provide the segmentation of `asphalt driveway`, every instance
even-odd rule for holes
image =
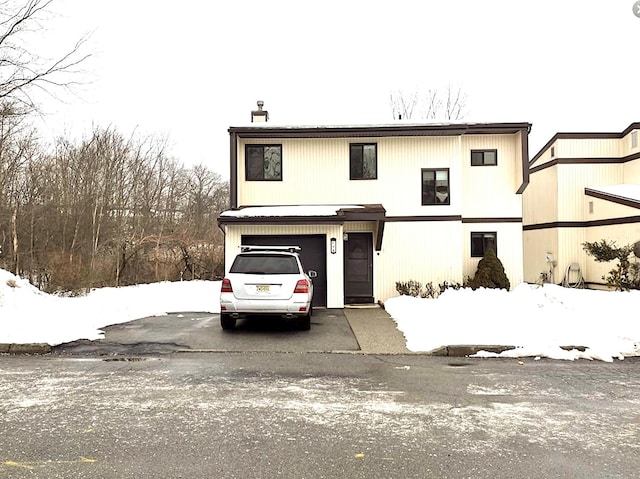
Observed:
[[[313,313],[311,331],[298,331],[293,323],[276,318],[239,320],[235,331],[222,331],[217,314],[193,312],[171,313],[164,316],[149,317],[104,328],[106,338],[96,341],[76,341],[51,348],[53,354],[77,354],[114,355],[159,354],[183,351],[214,351],[292,352],[313,352],[360,351],[360,347],[352,329],[342,309],[316,309]]]

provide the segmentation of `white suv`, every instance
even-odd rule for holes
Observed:
[[[305,273],[299,256],[300,246],[241,246],[241,251],[236,257],[228,273],[221,283],[220,304],[220,313],[221,327],[226,330],[235,328],[236,319],[250,315],[278,315],[297,320],[300,329],[309,330],[312,311],[313,285],[311,278],[318,276],[314,270]]]

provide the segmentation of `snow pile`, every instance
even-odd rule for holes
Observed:
[[[219,312],[219,282],[196,281],[175,283],[165,282],[117,288],[102,288],[93,290],[87,296],[73,297],[61,297],[46,294],[38,290],[27,281],[0,269],[0,343],[46,343],[53,345],[81,339],[99,339],[105,336],[100,328],[133,320],[178,311],[192,311]]]
[[[430,351],[446,345],[509,345],[517,348],[500,354],[481,352],[476,356],[487,357],[499,356],[504,357],[541,356],[559,359],[574,359],[583,358],[610,361],[614,358],[640,355],[640,317],[637,310],[640,305],[640,291],[622,292],[571,289],[549,284],[542,286],[522,284],[510,291],[490,289],[469,290],[447,290],[438,299],[424,299],[405,296],[391,298],[385,302],[385,307],[405,336],[408,349],[414,351]],[[562,348],[572,346],[586,348],[566,350]]]

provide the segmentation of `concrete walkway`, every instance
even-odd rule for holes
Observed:
[[[397,329],[396,324],[387,312],[377,305],[347,306],[344,309],[344,314],[347,319],[359,345],[362,354],[408,354],[412,353],[406,347],[406,341],[404,335]]]

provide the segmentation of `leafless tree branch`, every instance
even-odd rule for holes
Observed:
[[[390,103],[393,119],[411,119],[414,115],[414,113],[417,109],[420,119],[426,120],[443,120],[447,121],[464,119],[466,114],[467,100],[467,96],[461,87],[454,88],[450,83],[444,91],[437,89],[429,89],[423,94],[418,90],[408,92],[400,90],[390,93]]]
[[[55,0],[29,0],[20,7],[15,7],[13,2],[5,1],[0,4],[0,103],[13,105],[13,110],[38,111],[38,105],[33,95],[37,91],[56,97],[57,93],[60,89],[69,90],[80,83],[77,79],[78,67],[92,55],[83,51],[89,37],[85,36],[75,43],[69,50],[52,60],[44,59],[35,52],[28,51],[24,46],[24,36],[27,32],[42,28],[40,17]]]

